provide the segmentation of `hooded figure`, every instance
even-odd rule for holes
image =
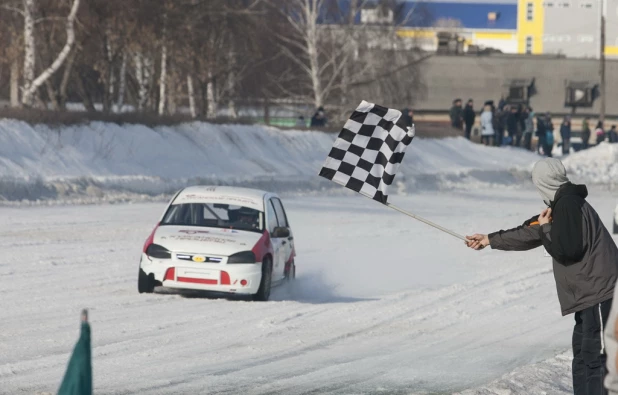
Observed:
[[[547,206],[551,207],[551,202],[555,200],[556,193],[560,187],[569,182],[569,180],[566,174],[566,169],[560,160],[552,158],[547,158],[547,159],[539,161],[534,165],[532,172],[532,179],[534,184],[537,188]]]
[[[618,277],[618,248],[596,212],[585,199],[588,194],[586,186],[573,184],[568,179],[564,165],[556,158],[546,158],[536,163],[532,172],[532,180],[548,208],[538,215],[531,218],[518,227],[507,230],[501,230],[487,235],[477,234],[467,237],[468,246],[477,250],[489,245],[493,249],[512,251],[521,251],[543,246],[553,259],[553,269],[558,297],[563,315],[574,313],[575,323],[572,340],[573,354],[573,386],[575,395],[604,394],[603,384],[606,358],[603,331],[608,319],[616,281]],[[612,330],[613,341],[608,366],[612,366],[614,376],[611,380],[618,392],[618,378],[616,374],[616,354],[618,343]]]

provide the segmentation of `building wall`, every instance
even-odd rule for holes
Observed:
[[[603,1],[606,5],[606,57],[618,59],[618,0],[396,0],[394,23],[399,26],[398,36],[417,39],[421,48],[428,51],[434,51],[437,47],[436,32],[441,31],[448,31],[460,34],[466,39],[466,43],[495,48],[509,54],[560,54],[568,57],[589,58],[598,58],[600,53],[600,20]],[[348,4],[350,0],[337,0],[341,4]],[[493,20],[490,14],[498,17]]]
[[[544,0],[519,0],[518,9],[517,50],[509,53],[530,54],[542,54],[544,49],[543,44],[544,25],[545,15],[543,4]]]
[[[568,113],[571,109],[564,107],[565,91],[565,81],[572,80],[598,82],[599,61],[595,59],[552,58],[547,56],[529,56],[507,55],[477,56],[470,55],[458,56],[445,56],[435,55],[420,64],[420,81],[425,88],[415,95],[414,108],[421,110],[441,110],[448,109],[453,99],[459,97],[464,99],[473,98],[478,105],[486,100],[498,101],[504,92],[504,85],[509,79],[520,78],[528,79],[534,78],[538,93],[531,98],[530,104],[537,111],[549,111],[553,113]],[[618,60],[608,60],[606,64],[607,82],[607,114],[618,117]],[[576,113],[599,113],[599,100],[597,99],[593,108],[579,108]]]
[[[607,5],[606,20],[606,55],[609,57],[618,58],[618,0],[605,0]]]
[[[478,31],[471,34],[471,38],[470,43],[477,45],[481,47],[492,48],[498,49],[504,53],[517,53],[518,49],[518,37],[516,33],[512,32],[480,32]]]
[[[547,0],[543,1],[544,17],[543,54],[563,54],[569,57],[598,57],[600,48],[600,0]]]

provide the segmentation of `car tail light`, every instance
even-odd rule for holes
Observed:
[[[240,281],[241,286],[243,286],[243,287],[247,285],[248,284],[247,280],[244,279]]]
[[[175,268],[173,267],[169,268],[168,268],[165,275],[164,280],[170,280],[174,281],[175,279]]]
[[[255,254],[251,251],[243,251],[232,255],[228,257],[227,263],[229,264],[248,263],[254,263],[256,262],[256,258]]]
[[[171,254],[169,250],[162,246],[157,244],[150,244],[145,251],[148,256],[153,258],[160,259],[171,259]]]

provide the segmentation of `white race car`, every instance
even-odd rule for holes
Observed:
[[[161,219],[145,242],[139,266],[138,289],[140,293],[152,293],[156,286],[207,291],[221,293],[251,295],[254,300],[265,301],[269,299],[271,287],[296,277],[294,240],[282,202],[276,194],[247,188],[194,186],[183,189],[177,193],[167,207]]]

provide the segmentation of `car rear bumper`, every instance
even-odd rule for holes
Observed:
[[[164,287],[180,289],[187,289],[238,294],[257,294],[261,279],[261,263],[249,264],[214,264],[167,260],[151,260],[143,255],[139,267],[147,276],[152,277]]]

